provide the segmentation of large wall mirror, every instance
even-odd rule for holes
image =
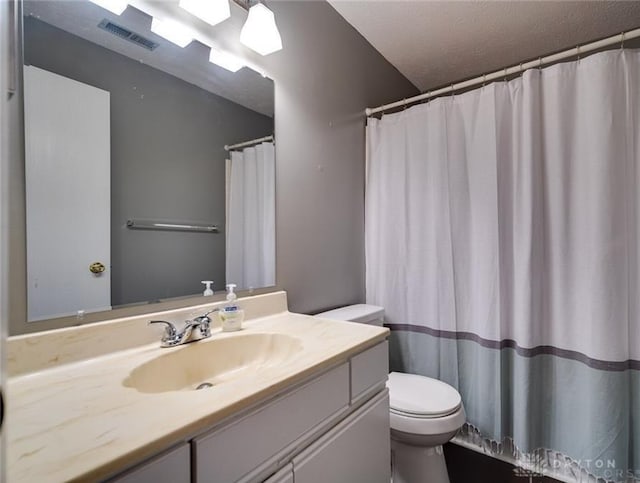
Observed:
[[[252,289],[275,285],[275,211],[274,82],[246,66],[234,73],[209,62],[209,48],[196,41],[182,48],[151,32],[151,16],[131,6],[118,16],[86,0],[62,1],[24,1],[24,79],[27,234],[27,309],[29,321],[73,316],[125,306],[201,294],[205,288],[200,281],[213,281],[215,291],[223,290],[226,283],[236,283],[239,288]]]

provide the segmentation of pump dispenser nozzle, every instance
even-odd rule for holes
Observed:
[[[237,285],[232,283],[226,285],[227,291],[226,301],[231,301],[236,300],[237,296],[234,291]]]
[[[210,296],[214,294],[214,293],[211,287],[214,282],[212,281],[201,281],[202,284],[206,285],[206,287],[203,293],[204,296]]]

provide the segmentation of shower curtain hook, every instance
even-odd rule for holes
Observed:
[[[407,101],[405,97],[403,100],[403,110],[404,112],[407,108]]]
[[[621,50],[625,50],[624,49],[625,34],[624,30],[621,34]]]
[[[579,63],[581,59],[580,56],[580,45],[577,45],[576,47],[576,51],[577,59],[578,63]]]
[[[450,88],[452,96],[452,98],[455,98],[455,94],[454,85],[455,84],[451,83]]]
[[[543,58],[539,57],[538,62],[538,69],[541,70],[542,68],[542,59]]]
[[[507,80],[507,70],[508,70],[505,66],[504,71],[504,76],[503,81],[506,82]]]
[[[486,74],[483,74],[482,79],[482,87],[485,87],[486,81]]]

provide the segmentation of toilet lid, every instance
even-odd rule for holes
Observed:
[[[439,380],[417,375],[391,372],[387,384],[389,389],[390,405],[391,411],[409,416],[426,418],[431,417],[438,417],[448,415],[459,409],[461,405],[461,396],[454,388]]]

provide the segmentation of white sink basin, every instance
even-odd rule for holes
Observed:
[[[287,363],[293,356],[301,351],[303,346],[298,338],[283,334],[271,333],[252,333],[217,338],[215,334],[211,338],[177,347],[163,350],[167,352],[133,369],[123,382],[124,386],[133,388],[142,393],[159,393],[171,391],[190,391],[202,386],[207,387],[216,386],[262,369]]]

